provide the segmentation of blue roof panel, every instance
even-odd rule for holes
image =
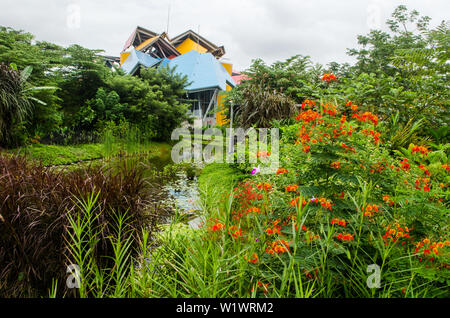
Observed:
[[[217,88],[221,90],[226,90],[226,85],[235,86],[234,82],[232,78],[220,62],[210,53],[200,53],[194,50],[173,59],[167,64],[172,68],[177,67],[175,72],[187,76],[191,84],[185,89],[189,91],[194,91]]]
[[[151,56],[142,52],[141,52],[134,49],[130,51],[130,55],[124,62],[121,67],[125,72],[127,74],[134,74],[134,73],[140,64],[141,65],[145,67],[151,67],[155,65],[161,61],[160,59],[154,58]]]
[[[154,58],[147,54],[133,49],[128,57],[122,65],[122,69],[128,74],[134,74],[139,66],[152,67],[157,65],[164,66],[168,66],[171,68],[176,68],[176,73],[187,76],[189,84],[186,88],[187,91],[198,91],[217,88],[221,90],[226,90],[226,85],[235,86],[235,82],[220,62],[210,53],[200,53],[194,50],[174,58],[170,60],[166,58],[161,60]]]

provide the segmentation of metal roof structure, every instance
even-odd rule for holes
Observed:
[[[124,62],[121,67],[127,75],[128,74],[134,75],[140,66],[148,67],[152,67],[157,65],[162,60],[158,58],[155,58],[145,53],[138,51],[135,49],[130,49],[130,54],[126,60]]]
[[[191,30],[189,30],[169,40],[173,44],[171,45],[177,46],[187,39],[188,38],[197,43],[206,49],[209,53],[213,54],[216,58],[219,58],[225,55],[225,48],[222,46],[218,46],[209,41],[195,32]]]
[[[186,89],[189,92],[202,91],[212,89],[226,90],[226,85],[233,87],[236,85],[233,79],[222,64],[210,53],[200,53],[194,50],[165,62],[171,68],[175,68],[175,73],[186,75],[190,84]]]
[[[124,52],[127,49],[131,46],[137,47],[138,45],[151,38],[158,36],[158,34],[154,32],[139,26],[138,26],[128,39],[123,49]]]

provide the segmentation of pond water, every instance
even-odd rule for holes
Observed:
[[[194,228],[198,228],[202,222],[201,213],[201,209],[198,203],[200,198],[197,173],[193,174],[192,171],[200,171],[202,167],[199,165],[193,165],[185,167],[182,169],[177,169],[176,172],[169,177],[155,178],[156,186],[161,188],[162,192],[167,193],[168,197],[164,202],[177,208],[182,221]],[[144,154],[129,155],[119,159],[119,162],[126,160],[136,161],[145,165],[148,170],[148,176],[152,176],[156,172],[159,174],[163,174],[166,167],[174,164],[171,157],[171,149],[161,149],[159,156],[148,156]],[[83,166],[109,164],[110,160],[96,159],[71,164],[70,167],[75,169]],[[67,169],[68,165],[51,166],[57,169]],[[171,217],[162,222],[165,223],[170,223]],[[117,164],[117,161],[112,160],[113,163]],[[187,170],[191,171],[188,176]]]
[[[173,177],[165,181],[161,184],[163,190],[168,193],[169,196],[168,201],[174,205],[188,225],[194,228],[198,228],[202,224],[201,212],[201,208],[199,204],[200,196],[198,185],[198,176],[188,176],[188,173],[184,170],[177,172]],[[158,171],[162,172],[164,168],[174,163],[173,162],[169,152],[165,153],[161,153],[161,155],[157,157],[153,157],[149,159],[149,164]],[[201,166],[195,165],[197,166],[192,165],[192,169],[197,171],[201,169]]]

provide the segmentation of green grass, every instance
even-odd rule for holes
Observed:
[[[101,143],[95,144],[73,145],[65,146],[36,144],[7,151],[12,154],[19,154],[24,155],[34,160],[40,161],[45,165],[66,165],[78,162],[90,160],[101,159],[108,156],[117,154],[123,147],[116,143],[112,149],[105,149],[105,145]],[[151,142],[145,145],[145,151],[151,154],[158,155],[164,152],[170,151],[170,145],[165,143]]]
[[[24,155],[30,158],[41,162],[45,165],[60,165],[69,164],[74,162],[103,158],[103,144],[91,144],[70,146],[48,145],[37,144],[8,151],[11,153],[16,153]]]
[[[212,163],[205,166],[202,171],[198,181],[199,187],[201,193],[215,193],[218,197],[225,193],[229,193],[237,182],[242,178],[241,172],[237,169],[225,163]]]

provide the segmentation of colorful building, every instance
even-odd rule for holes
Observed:
[[[191,112],[194,117],[203,121],[207,125],[224,125],[227,121],[223,107],[223,98],[224,92],[232,89],[236,84],[233,78],[232,64],[219,59],[225,55],[225,48],[214,44],[191,30],[185,32],[171,39],[165,33],[159,34],[138,26],[126,42],[120,57],[120,64],[122,69],[126,74],[139,75],[141,68],[168,66],[175,69],[176,73],[187,76],[189,84],[186,88],[187,94],[186,98],[191,104]]]

